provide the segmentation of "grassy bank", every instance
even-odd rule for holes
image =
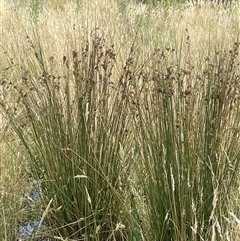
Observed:
[[[20,221],[32,216],[23,208],[27,193],[26,189],[33,179],[41,183],[42,196],[35,211],[40,214],[41,222],[48,221],[49,229],[44,233],[36,225],[32,238],[45,235],[56,240],[213,240],[239,240],[239,211],[237,206],[239,194],[239,103],[239,50],[240,42],[239,6],[233,4],[228,6],[204,4],[200,7],[183,4],[142,4],[125,1],[56,1],[50,4],[36,1],[1,1],[1,41],[0,51],[2,126],[1,137],[1,186],[0,239],[13,240],[16,236],[16,228]]]

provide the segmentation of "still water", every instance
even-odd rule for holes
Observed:
[[[30,240],[39,241],[52,241],[54,240],[48,237],[35,238],[37,233],[36,231],[40,231],[47,230],[48,227],[46,222],[42,222],[41,224],[41,217],[39,216],[35,216],[30,220],[20,223],[17,229],[17,240],[20,241],[26,241]],[[40,184],[37,182],[32,186],[34,186],[34,190],[30,196],[29,199],[31,199],[32,202],[36,202],[40,198],[41,194]],[[28,208],[30,207],[25,207]]]

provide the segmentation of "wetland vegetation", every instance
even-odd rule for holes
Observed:
[[[2,0],[0,4],[1,29],[0,46],[0,95],[1,115],[0,126],[0,240],[6,241],[19,239],[19,227],[30,220],[34,220],[27,240],[44,240],[125,241],[161,241],[240,240],[239,180],[240,142],[240,61],[239,53],[240,38],[239,4],[235,2],[220,4],[214,1],[206,2],[149,1],[145,3],[128,0],[97,0],[13,1]]]

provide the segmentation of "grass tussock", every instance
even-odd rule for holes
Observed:
[[[239,102],[238,92],[239,88],[239,63],[236,58],[239,50],[239,43],[235,43],[232,50],[226,54],[213,53],[211,57],[205,59],[202,71],[194,74],[194,67],[189,60],[181,67],[181,62],[173,49],[155,52],[152,59],[152,70],[144,75],[141,92],[136,92],[134,97],[138,112],[138,117],[136,121],[137,152],[142,164],[139,174],[139,180],[143,189],[146,200],[146,208],[149,219],[149,224],[143,228],[151,240],[168,240],[170,236],[175,240],[207,240],[211,237],[214,241],[224,238],[227,228],[224,218],[228,217],[229,199],[231,191],[236,188],[239,162],[239,114],[238,110]],[[165,65],[165,59],[172,55],[175,60],[172,65]]]
[[[2,162],[0,184],[8,185],[8,190],[14,187],[14,181],[22,175],[22,165],[14,172],[14,178],[6,182],[4,175],[8,176],[24,153],[28,160],[27,175],[41,183],[42,196],[38,210],[42,210],[39,223],[35,228],[31,238],[47,235],[57,240],[179,240],[236,240],[240,236],[237,227],[239,212],[235,206],[238,202],[239,146],[239,45],[239,8],[234,4],[229,7],[217,5],[213,8],[203,4],[201,8],[183,5],[170,6],[130,3],[123,1],[82,1],[71,3],[60,1],[53,4],[20,1],[16,3],[3,1],[1,8],[2,40],[0,50],[3,58],[0,63],[1,77],[1,105],[4,122],[9,123],[17,135],[10,143],[22,143],[11,167]],[[17,198],[10,203],[7,196],[2,202],[3,223],[0,227],[0,237],[7,241],[9,232],[15,238],[15,230],[9,228],[18,224],[16,215],[20,209]],[[43,232],[39,227],[46,221],[49,228]],[[1,145],[5,153],[6,137]],[[23,191],[14,189],[14,197]]]

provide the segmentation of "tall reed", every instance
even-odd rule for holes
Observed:
[[[107,48],[104,44],[105,39],[92,33],[92,38],[84,44],[81,50],[73,50],[72,56],[63,56],[62,61],[65,75],[60,76],[55,68],[55,59],[51,56],[47,65],[40,48],[39,53],[32,44],[34,54],[39,64],[39,76],[32,75],[27,69],[21,73],[21,82],[10,87],[18,96],[18,106],[6,108],[9,117],[14,128],[29,154],[32,164],[32,173],[42,181],[42,188],[46,201],[53,199],[52,206],[48,214],[49,224],[58,227],[55,233],[67,238],[90,240],[126,240],[126,233],[131,232],[125,228],[129,221],[128,217],[126,184],[127,176],[127,166],[124,147],[128,145],[128,116],[126,111],[125,88],[122,84],[114,84],[111,80],[112,71],[114,67],[116,55],[111,46]]]
[[[240,121],[239,108],[239,63],[238,59],[239,43],[235,42],[229,53],[210,52],[202,64],[202,71],[195,71],[196,67],[191,59],[190,52],[184,58],[179,50],[173,49],[159,49],[154,52],[150,61],[152,66],[149,70],[142,71],[141,76],[142,87],[135,92],[134,99],[136,103],[137,113],[135,120],[136,124],[136,153],[143,168],[137,171],[138,179],[143,190],[148,219],[142,225],[148,240],[221,240],[226,233],[227,224],[224,218],[228,217],[228,199],[230,191],[238,184],[238,169],[240,157],[239,146],[239,125]]]
[[[40,7],[40,1],[23,1],[18,5],[6,3],[0,8],[3,26],[0,50],[3,58],[0,64],[1,78],[1,106],[6,118],[18,135],[22,144],[18,147],[19,140],[10,144],[28,159],[30,168],[19,166],[20,170],[41,182],[44,197],[40,224],[48,220],[50,236],[57,240],[211,240],[229,240],[227,233],[231,232],[233,225],[232,219],[238,222],[238,217],[232,212],[228,218],[228,204],[233,198],[232,192],[238,193],[237,182],[239,155],[239,116],[238,112],[239,68],[238,42],[229,52],[225,51],[239,35],[238,7],[234,5],[230,9],[223,6],[210,7],[206,4],[199,8],[176,5],[174,0],[158,6],[155,1],[147,1],[150,5],[127,1],[55,1]],[[19,208],[17,196],[8,203],[13,187],[21,172],[16,171],[16,163],[9,168],[8,164],[11,159],[3,143],[6,160],[1,167],[7,175],[1,175],[0,182],[7,186],[2,193],[5,223],[1,224],[0,238],[14,239],[14,235],[7,235],[11,225],[16,225],[19,212],[13,212]],[[37,226],[31,237],[43,235]],[[183,33],[189,34],[184,45],[182,37]],[[10,178],[9,172],[16,174],[15,178]],[[34,14],[29,18],[29,9]],[[226,225],[229,220],[231,227]]]

